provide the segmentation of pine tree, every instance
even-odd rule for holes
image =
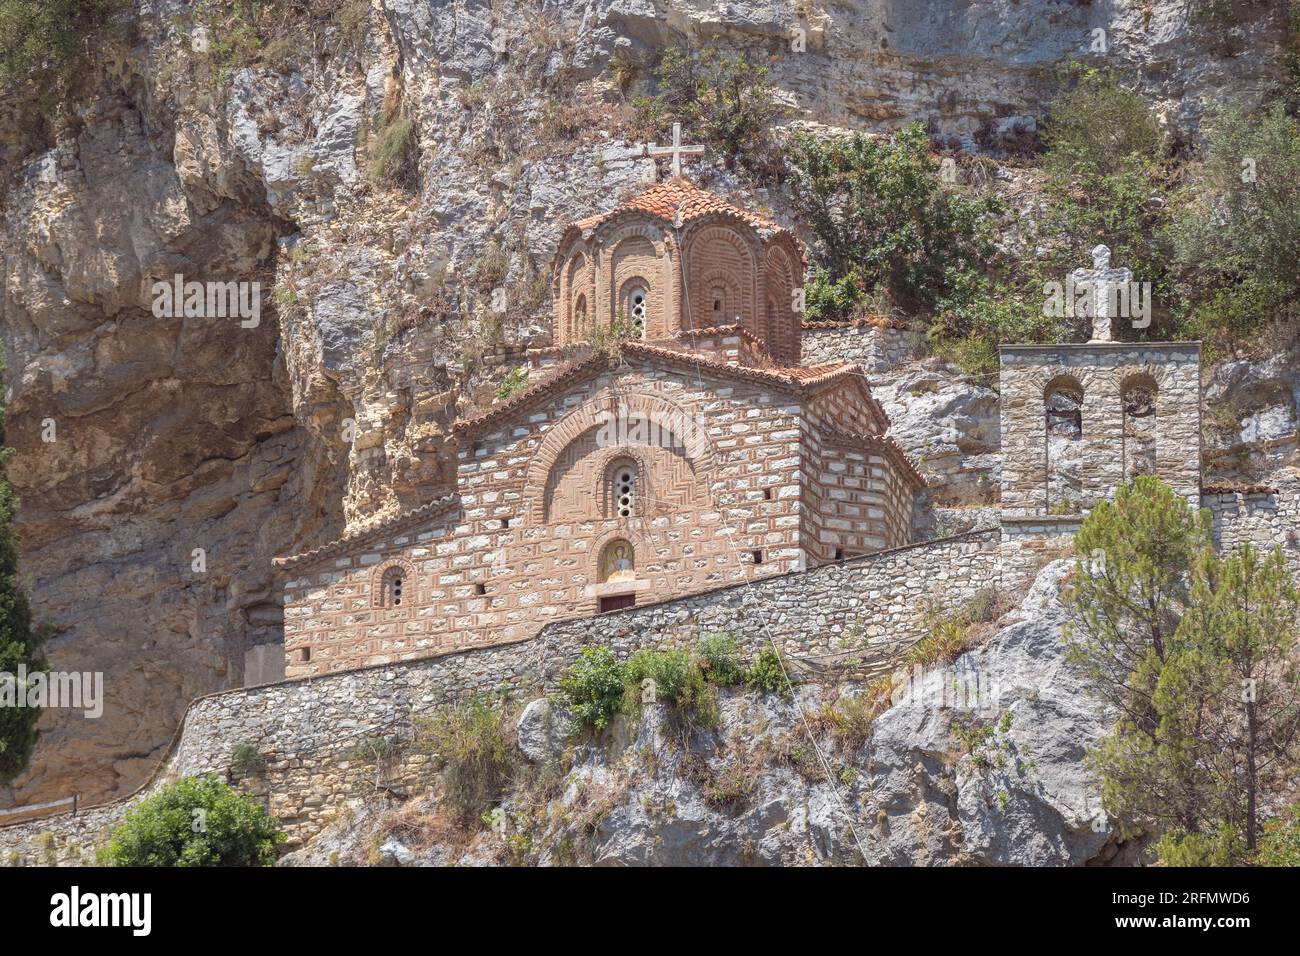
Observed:
[[[1247,545],[1222,558],[1214,550],[1207,514],[1200,514],[1155,478],[1145,477],[1118,491],[1115,503],[1095,507],[1075,538],[1081,561],[1069,596],[1077,617],[1068,654],[1091,688],[1118,718],[1111,732],[1089,752],[1088,764],[1101,775],[1103,805],[1126,831],[1140,830],[1159,837],[1156,848],[1162,861],[1174,865],[1234,864],[1253,860],[1266,827],[1260,809],[1265,795],[1281,795],[1300,755],[1300,602],[1280,550],[1263,557]]]
[[[28,599],[18,580],[18,544],[14,522],[17,500],[7,479],[4,466],[12,450],[4,446],[3,410],[0,406],[0,681],[10,681],[15,695],[25,693],[25,687],[17,682],[18,667],[24,664],[28,672],[44,669],[44,633],[34,627]],[[26,767],[38,735],[36,724],[40,714],[39,708],[0,706],[0,783],[8,783]]]

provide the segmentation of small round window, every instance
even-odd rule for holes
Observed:
[[[619,517],[629,517],[633,514],[635,506],[636,475],[634,469],[630,466],[624,466],[616,469],[615,484],[616,508]]]
[[[627,293],[626,308],[626,314],[630,332],[634,338],[645,338],[646,331],[648,300],[648,290],[643,286],[635,286]]]
[[[402,568],[395,567],[388,570],[384,575],[381,586],[382,600],[384,606],[390,608],[398,608],[404,606],[404,587],[405,583]]]

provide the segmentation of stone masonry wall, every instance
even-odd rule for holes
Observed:
[[[594,614],[608,588],[599,571],[601,551],[614,539],[629,541],[635,551],[635,581],[619,583],[613,591],[635,593],[638,604],[803,567],[799,535],[801,501],[798,400],[757,385],[694,379],[654,367],[611,371],[518,417],[459,451],[460,511],[385,535],[290,570],[285,586],[285,647],[290,677],[325,673],[531,637],[551,619]],[[677,468],[694,476],[693,482],[675,482],[665,454],[663,463],[633,444],[599,448],[592,439],[615,407],[620,417],[689,426]],[[642,461],[641,502],[631,518],[600,513],[600,478],[608,465],[631,454]],[[380,597],[382,576],[391,566],[404,568],[404,607],[385,607]]]
[[[1199,496],[1201,436],[1200,353],[1199,343],[1107,343],[1046,346],[1005,346],[1001,347],[1002,481],[1001,504],[1005,515],[1024,517],[1051,513],[1045,487],[1049,466],[1045,428],[1045,396],[1061,384],[1082,393],[1082,510],[1108,497],[1130,474],[1138,456],[1125,445],[1130,428],[1120,399],[1127,386],[1140,384],[1153,388],[1155,395],[1155,474],[1194,504]]]
[[[839,323],[805,323],[801,329],[802,362],[808,365],[839,360],[857,363],[869,372],[883,372],[907,363],[916,357],[911,332],[905,329],[878,325],[864,321]]]
[[[83,811],[0,826],[0,862],[86,862],[129,807],[171,779],[208,772],[227,775],[233,747],[247,742],[265,757],[266,769],[239,785],[263,798],[288,831],[291,849],[320,830],[344,809],[347,799],[382,790],[401,792],[419,786],[431,770],[427,756],[400,743],[409,740],[414,719],[456,700],[487,693],[553,689],[559,676],[585,645],[608,645],[624,656],[641,647],[693,641],[701,632],[731,632],[750,656],[773,638],[796,668],[833,658],[855,657],[880,670],[922,634],[935,610],[953,610],[982,590],[999,586],[998,533],[983,531],[879,553],[809,571],[789,574],[590,618],[551,623],[533,640],[449,653],[438,657],[232,691],[201,698],[192,703],[169,754],[149,785],[133,797]],[[376,741],[396,741],[387,759],[375,760]]]
[[[1213,519],[1216,544],[1221,550],[1229,550],[1243,543],[1249,543],[1264,552],[1280,548],[1296,581],[1300,586],[1300,475],[1292,475],[1277,483],[1273,492],[1236,492],[1208,493],[1202,497],[1202,505],[1210,510]]]

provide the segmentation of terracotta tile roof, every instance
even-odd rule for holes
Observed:
[[[410,522],[435,516],[457,505],[460,499],[458,494],[453,493],[418,507],[374,520],[349,532],[342,536],[315,549],[291,556],[273,558],[272,563],[273,567],[286,570],[335,556],[349,549],[370,536],[395,531]]]
[[[832,382],[862,374],[858,366],[847,362],[830,362],[813,366],[758,368],[726,363],[706,355],[649,343],[629,341],[621,344],[624,355],[638,356],[665,361],[688,369],[705,369],[722,376],[797,392],[815,389]],[[573,384],[609,365],[611,360],[604,352],[597,352],[591,356],[561,368],[557,373],[530,387],[508,400],[494,406],[482,415],[457,422],[451,430],[458,437],[480,431],[485,427],[507,419],[559,388]]]
[[[867,447],[884,453],[900,466],[906,476],[919,488],[925,488],[928,483],[914,462],[891,436],[860,435],[816,424],[815,428],[826,437],[834,441]]]
[[[610,357],[602,351],[595,351],[590,355],[559,367],[555,373],[530,386],[508,399],[493,406],[481,415],[459,421],[452,426],[451,432],[458,437],[480,430],[485,426],[511,417],[562,386],[571,385],[610,366]]]
[[[683,176],[664,181],[646,191],[626,200],[608,211],[577,221],[572,225],[584,231],[595,228],[617,216],[631,212],[645,213],[671,223],[680,210],[682,226],[704,216],[716,214],[732,215],[759,230],[784,233],[789,231],[775,223],[761,218],[699,187]]]
[[[765,347],[765,343],[744,326],[737,323],[697,329],[682,330],[677,333],[678,339],[694,339],[708,337],[719,337],[731,335],[737,335],[753,345]]]

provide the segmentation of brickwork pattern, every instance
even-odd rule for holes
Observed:
[[[799,532],[804,501],[800,406],[789,396],[754,385],[703,378],[687,382],[667,369],[612,370],[461,449],[458,476],[459,506],[428,523],[356,543],[355,549],[291,571],[285,586],[287,675],[301,676],[414,658],[529,637],[550,619],[598,612],[601,597],[632,592],[639,604],[804,566]],[[601,512],[596,496],[607,464],[633,455],[643,468],[641,508],[627,519]],[[644,419],[682,429],[680,448],[599,447],[595,437],[611,409],[619,420]],[[634,582],[602,582],[598,565],[601,548],[615,539],[627,540],[636,553]],[[409,568],[407,607],[375,606],[383,571],[397,558]]]

